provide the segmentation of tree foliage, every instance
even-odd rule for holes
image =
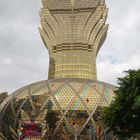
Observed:
[[[105,114],[105,121],[106,125],[110,127],[111,129],[115,131],[119,131],[129,133],[136,133],[140,132],[140,69],[138,70],[131,70],[127,71],[125,77],[121,78],[118,78],[118,82],[119,86],[115,92],[116,94],[115,100],[112,103],[109,108],[106,109]]]

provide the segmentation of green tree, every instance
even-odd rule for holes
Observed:
[[[105,117],[104,117],[106,125],[110,127],[113,130],[117,132],[119,131],[124,133],[130,133],[128,134],[136,133],[140,132],[140,69],[138,70],[131,70],[127,71],[125,77],[121,78],[118,78],[118,82],[119,86],[115,92],[116,94],[115,100],[112,103],[109,108],[106,109],[105,113]]]

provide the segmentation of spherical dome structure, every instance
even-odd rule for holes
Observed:
[[[53,134],[57,133],[61,125],[64,124],[66,129],[69,133],[74,133],[74,125],[78,123],[79,131],[79,135],[83,131],[86,126],[90,123],[90,125],[95,126],[95,122],[93,116],[96,112],[100,112],[104,106],[109,106],[109,105],[114,97],[113,89],[114,91],[114,86],[107,84],[102,82],[89,80],[79,79],[66,79],[60,78],[62,79],[52,79],[39,82],[26,86],[16,91],[12,94],[1,104],[0,108],[2,128],[4,132],[3,132],[5,136],[11,136],[9,131],[11,127],[15,131],[19,128],[19,124],[24,121],[27,121],[27,116],[29,121],[35,118],[41,117],[41,115],[46,109],[48,113],[44,114],[44,121],[47,121],[49,126],[53,128]],[[55,122],[51,122],[53,117]],[[39,121],[42,119],[38,119]]]

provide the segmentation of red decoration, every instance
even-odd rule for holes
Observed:
[[[88,97],[86,100],[87,104],[89,101]]]
[[[42,125],[40,123],[36,123],[32,122],[30,123],[24,123],[23,126],[23,136],[31,138],[34,137],[41,137],[42,131]]]

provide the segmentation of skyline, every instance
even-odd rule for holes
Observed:
[[[48,53],[42,41],[37,28],[40,24],[39,14],[38,13],[41,7],[41,2],[22,0],[13,0],[16,2],[12,3],[10,0],[0,1],[0,63],[2,68],[0,70],[0,92],[9,91],[7,92],[12,92],[21,87],[35,82],[41,80],[47,79],[48,73]],[[115,1],[111,1],[107,0],[106,2],[109,9],[108,21],[106,22],[110,24],[107,38],[101,49],[97,58],[97,64],[98,80],[107,82],[108,83],[117,85],[116,78],[122,76],[124,70],[132,69],[136,69],[140,68],[140,62],[137,61],[140,60],[140,49],[139,47],[140,41],[138,37],[140,34],[140,3],[138,0],[130,1],[129,2],[125,0],[122,2],[121,0]],[[9,3],[9,5],[6,4]]]

